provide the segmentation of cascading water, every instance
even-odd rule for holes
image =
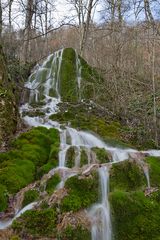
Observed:
[[[133,149],[122,149],[109,146],[96,136],[90,133],[74,129],[67,126],[61,126],[60,124],[49,119],[50,115],[59,111],[58,105],[61,101],[60,84],[61,79],[60,78],[61,66],[63,58],[63,50],[60,50],[49,56],[44,63],[35,70],[26,84],[26,88],[30,88],[29,102],[19,108],[24,120],[28,125],[36,127],[39,126],[43,126],[49,128],[55,128],[59,130],[60,134],[60,141],[59,164],[58,168],[63,171],[62,177],[62,181],[59,185],[60,188],[63,187],[66,179],[76,174],[75,170],[70,172],[66,169],[66,154],[70,147],[75,147],[75,167],[77,168],[80,166],[81,150],[84,149],[88,157],[88,165],[95,164],[96,162],[96,154],[92,152],[92,147],[103,148],[109,152],[112,157],[112,162],[116,163],[117,162],[127,160],[131,155],[139,153],[138,151]],[[101,194],[101,201],[93,206],[90,213],[93,218],[92,229],[92,240],[111,240],[111,230],[110,211],[108,199],[108,195],[109,175],[107,167],[100,167],[99,170]],[[81,84],[81,63],[76,52],[76,70],[77,82],[79,90],[79,99],[80,101]],[[153,156],[160,156],[160,151],[157,150],[143,151],[142,154],[145,154]],[[12,224],[13,218],[6,223],[0,221],[0,228],[3,229]],[[31,112],[35,112],[39,111],[43,113],[41,117],[36,116],[32,117],[26,113]],[[27,211],[27,207],[21,210]],[[148,181],[148,186],[150,186],[149,179]],[[29,207],[33,207],[34,205],[29,205]],[[14,219],[19,216],[15,215]],[[149,174],[145,176],[149,176]]]
[[[111,222],[110,215],[110,208],[108,199],[109,185],[109,175],[107,167],[104,166],[104,167],[99,168],[98,172],[99,172],[100,183],[101,197],[100,203],[95,204],[91,209],[89,214],[91,218],[92,224],[91,232],[92,240],[111,240],[112,234]]]
[[[81,80],[82,76],[81,78],[82,67],[81,64],[77,51],[75,52],[76,54],[76,74],[78,86],[79,92],[79,101],[81,101]]]

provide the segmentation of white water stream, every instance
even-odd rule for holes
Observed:
[[[62,126],[57,122],[50,120],[49,116],[59,111],[58,105],[61,101],[61,95],[59,90],[60,82],[60,73],[63,54],[63,50],[61,50],[49,56],[46,60],[30,77],[25,86],[32,90],[30,92],[29,102],[20,107],[20,111],[23,116],[24,122],[30,126],[36,127],[39,126],[43,126],[47,128],[55,128],[59,130],[60,134],[59,168],[63,171],[64,169],[64,175],[62,181],[58,187],[60,188],[64,186],[64,181],[75,173],[66,174],[66,156],[67,152],[70,147],[75,147],[76,150],[75,167],[80,167],[81,148],[85,149],[88,157],[88,164],[95,164],[95,157],[91,150],[94,147],[103,148],[111,154],[112,158],[112,162],[120,162],[129,159],[131,155],[138,154],[138,151],[133,149],[123,149],[109,146],[98,137],[88,132],[80,131],[67,126]],[[92,232],[92,240],[111,240],[111,230],[110,211],[108,199],[108,195],[109,175],[107,167],[100,167],[99,171],[101,191],[101,201],[93,206],[90,213],[93,219]],[[77,54],[76,55],[77,82],[80,90],[81,87],[81,70],[80,61]],[[17,213],[14,218],[6,221],[0,221],[0,229],[4,229],[10,225],[19,215]],[[39,116],[33,117],[28,116],[27,112],[34,112],[37,110],[43,112],[45,116],[37,117]],[[142,154],[147,154],[151,156],[160,156],[160,150],[143,151]],[[22,213],[34,207],[36,203],[32,203],[21,210],[19,213]],[[32,102],[38,103],[41,98],[43,95],[43,104],[36,107],[36,108],[32,106]],[[146,172],[146,176],[149,188],[150,187],[149,176],[149,172]],[[55,92],[56,97],[51,97],[50,94],[51,90]]]
[[[91,232],[92,240],[111,240],[112,235],[112,231],[110,215],[110,208],[108,199],[109,187],[109,173],[107,167],[104,166],[104,167],[99,168],[98,173],[99,171],[100,184],[101,198],[99,203],[98,203],[93,206],[92,207],[89,213],[90,217],[92,221],[92,227]]]

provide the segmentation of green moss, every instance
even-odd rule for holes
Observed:
[[[72,177],[67,180],[65,184],[65,187],[69,190],[69,194],[62,200],[61,207],[62,211],[78,211],[79,209],[86,208],[90,206],[98,200],[98,177],[96,172],[94,175],[87,178],[81,178],[77,176]]]
[[[36,176],[38,176],[35,178],[39,178],[38,179],[42,177],[43,175],[48,173],[48,172],[56,166],[52,165],[54,164],[50,162],[47,163],[42,166],[43,167],[38,168]]]
[[[105,117],[100,117],[96,116],[96,113],[94,109],[89,110],[88,106],[84,105],[80,105],[77,109],[77,107],[73,107],[67,106],[67,110],[62,108],[65,106],[60,106],[61,112],[58,113],[50,116],[50,119],[54,121],[58,121],[63,124],[66,123],[70,122],[70,123],[72,127],[93,132],[101,137],[108,145],[120,147],[131,147],[131,145],[125,140],[124,142],[124,137],[122,133],[123,126],[118,123],[119,122],[109,121],[111,122],[106,121]]]
[[[6,210],[8,201],[8,194],[7,189],[4,185],[0,184],[0,212]]]
[[[85,150],[82,148],[81,152],[80,163],[80,167],[84,166],[82,165],[87,165],[88,163],[88,157]]]
[[[153,239],[158,240],[159,238],[160,227],[159,223],[160,219],[160,207],[158,203],[145,197],[143,192],[139,192],[127,193],[123,192],[119,192],[115,192],[110,194],[110,200],[112,213],[113,225],[114,239],[117,240],[121,239],[126,240],[144,240]]]
[[[9,192],[10,193],[15,193],[28,184],[34,180],[35,168],[34,164],[30,161],[24,160],[22,162],[18,160],[14,160],[11,162],[7,162],[5,167],[3,167],[0,170],[0,183],[4,184]],[[4,166],[4,162],[3,165]]]
[[[22,240],[18,237],[20,236],[15,235],[11,237],[10,240]]]
[[[55,189],[58,184],[59,182],[60,184],[61,179],[59,175],[60,174],[55,173],[47,182],[46,186],[46,190],[49,194],[53,193]]]
[[[61,238],[59,239],[74,240],[91,240],[91,234],[87,229],[80,225],[79,225],[76,227],[74,227],[70,225],[68,225],[65,230],[64,230],[58,235],[58,239]]]
[[[41,237],[45,236],[49,237],[50,236],[54,236],[56,229],[55,231],[56,225],[56,215],[54,209],[45,209],[41,210],[31,210],[26,212],[19,218],[13,222],[12,227],[19,235],[23,235],[25,234],[27,236],[31,234],[31,235],[36,237],[40,236]]]
[[[146,157],[145,160],[149,165],[149,171],[151,186],[158,186],[159,188],[160,184],[160,157]]]
[[[31,203],[38,199],[39,195],[38,191],[36,190],[27,190],[29,191],[25,192],[23,201],[22,206],[23,207],[29,204],[30,203]]]
[[[53,167],[57,167],[59,163],[58,161],[59,157],[58,159],[59,149],[59,144],[60,146],[59,141],[58,139],[57,144],[55,144],[51,145],[51,148],[49,156],[49,161],[52,165]]]
[[[136,162],[132,161],[126,161],[118,163],[112,165],[112,167],[110,171],[110,185],[111,191],[119,190],[130,191],[134,191],[140,189],[144,189],[146,186],[146,180],[144,176],[144,174],[140,167],[138,166]]]
[[[48,163],[50,154],[51,146],[59,146],[59,135],[58,130],[52,129],[47,129],[43,127],[37,127],[39,128],[34,128],[27,132],[20,135],[17,139],[13,141],[12,146],[13,150],[6,153],[0,154],[0,159],[3,159],[0,163],[0,183],[6,186],[9,193],[15,193],[28,184],[34,181],[37,178],[40,168],[42,172],[46,170],[45,167],[42,170],[41,168]]]
[[[75,51],[71,48],[67,48],[63,50],[62,62],[60,72],[60,91],[63,101],[69,101],[73,102],[78,100],[78,89],[76,75],[76,58]]]
[[[67,150],[66,157],[66,167],[71,168],[75,166],[75,158],[76,156],[75,151],[75,147],[71,147]]]
[[[106,150],[102,148],[103,149],[98,148],[94,147],[96,148],[92,148],[92,152],[93,151],[96,153],[97,159],[99,162],[100,163],[105,163],[110,162],[107,151]]]

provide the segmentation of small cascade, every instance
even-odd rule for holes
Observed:
[[[76,50],[76,73],[77,81],[79,92],[79,102],[81,99],[81,81],[82,75],[81,77],[82,68],[80,59],[78,54]]]
[[[110,214],[110,208],[108,199],[109,185],[109,175],[107,167],[103,167],[99,168],[100,185],[101,195],[100,203],[94,205],[91,209],[89,214],[91,218],[92,224],[91,230],[92,240],[111,240],[112,232]]]
[[[62,130],[62,132],[60,134],[60,144],[59,159],[59,167],[65,167],[65,163],[67,150],[68,150],[70,146],[67,144],[67,137],[66,133],[67,135],[67,130]]]
[[[30,210],[34,208],[36,206],[37,202],[34,202],[29,204],[19,211],[17,213],[14,217],[15,218],[9,219],[8,219],[0,221],[0,230],[3,229],[5,229],[11,225],[15,219],[19,217],[25,212],[28,210]]]
[[[145,177],[146,177],[147,183],[147,188],[150,189],[151,187],[150,181],[149,170],[148,165],[144,164],[146,165],[143,165],[143,169]]]
[[[28,81],[25,86],[31,90],[30,94],[29,103],[32,103],[33,101],[37,102],[46,97],[46,96],[50,96],[50,91],[55,91],[55,98],[59,100],[60,102],[60,94],[59,90],[60,80],[60,72],[62,60],[63,53],[63,49],[61,49],[48,57],[44,63],[35,70],[29,78]]]

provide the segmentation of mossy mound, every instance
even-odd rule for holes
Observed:
[[[21,236],[21,233],[23,238],[24,233],[28,240],[30,235],[35,238],[36,237],[51,237],[55,236],[57,219],[56,216],[55,210],[50,208],[51,209],[35,210],[30,210],[26,212],[19,218],[13,222],[12,227],[15,231],[17,233]]]
[[[130,191],[143,190],[147,187],[147,185],[145,177],[143,171],[139,165],[134,161],[126,161],[118,163],[112,165],[110,172],[110,187],[111,191],[120,190],[128,192]]]
[[[47,181],[46,186],[46,191],[50,194],[52,194],[53,193],[55,189],[58,184],[59,182],[60,184],[61,179],[58,173],[56,173]]]
[[[49,168],[53,168],[54,162],[56,161],[58,165],[59,138],[59,134],[58,130],[52,129],[47,129],[43,127],[38,127],[32,129],[29,131],[20,135],[18,138],[13,141],[12,146],[12,150],[8,152],[4,153],[0,153],[0,184],[3,185],[3,189],[7,189],[8,193],[13,194],[19,191],[19,190],[35,180],[40,176],[38,174],[41,168],[42,169],[44,165],[49,164]],[[57,156],[55,155],[55,159],[50,159],[50,154],[52,147],[54,143],[57,148]],[[3,193],[4,198],[3,199],[7,200]],[[6,206],[6,202],[2,205]],[[2,210],[4,210],[4,206]]]
[[[98,177],[97,173],[94,173],[87,178],[83,178],[79,176],[74,176],[70,178],[66,181],[65,186],[68,190],[68,196],[67,196],[62,200],[61,205],[61,210],[64,212],[71,211],[75,212],[81,209],[86,208],[90,206],[94,203],[98,201],[98,185],[99,187],[98,181]]]
[[[102,148],[103,149],[97,148],[96,147],[91,149],[93,150],[91,151],[95,152],[97,159],[99,163],[105,163],[110,162],[109,156],[106,150]]]
[[[160,187],[160,157],[147,157],[146,159],[145,157],[145,161],[149,164],[149,173],[151,185],[153,187]]]
[[[65,230],[64,230],[59,234],[58,235],[59,239],[74,240],[91,240],[91,233],[85,228],[80,225],[76,227],[76,228],[71,225],[68,225]]]
[[[80,167],[84,166],[82,165],[87,165],[88,163],[88,157],[85,149],[83,148],[81,148],[81,152],[80,161]]]
[[[8,194],[7,189],[4,185],[0,184],[0,212],[6,210],[7,206],[8,198]]]
[[[63,100],[63,101],[76,102],[78,101],[78,94],[79,96],[78,89],[77,79],[76,70],[77,72],[76,65],[76,52],[71,48],[65,48],[63,52],[61,68],[60,69],[60,93]]]
[[[124,240],[145,240],[152,239],[157,240],[159,239],[160,227],[159,223],[160,221],[160,205],[155,200],[145,197],[143,192],[135,192],[129,193],[117,191],[110,194],[111,212],[112,210],[113,227],[114,239],[117,240],[123,239]]]
[[[29,191],[25,192],[24,197],[22,204],[22,208],[23,207],[29,204],[30,203],[31,203],[38,199],[39,195],[39,192],[36,190],[27,190]]]
[[[75,162],[76,152],[76,147],[71,147],[67,150],[66,157],[66,167],[71,168],[75,166]]]

